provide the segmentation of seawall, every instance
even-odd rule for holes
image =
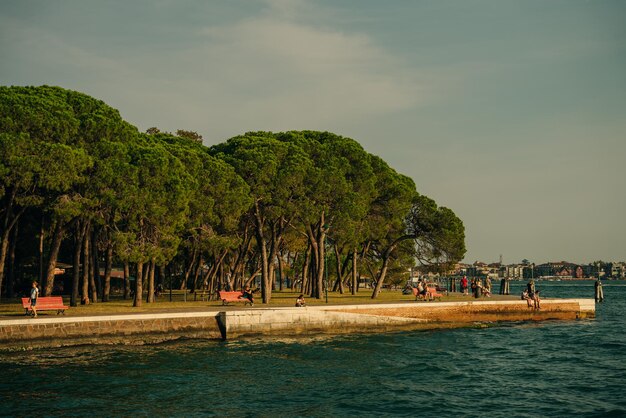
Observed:
[[[264,308],[230,309],[221,311],[160,313],[83,317],[61,317],[42,315],[38,318],[0,320],[0,348],[11,349],[64,346],[83,344],[145,344],[182,338],[229,339],[258,335],[289,335],[325,333],[360,333],[404,330],[464,327],[493,322],[511,321],[571,320],[595,317],[595,303],[593,299],[544,299],[540,310],[529,309],[524,301],[411,302],[384,304],[319,306],[300,308]]]

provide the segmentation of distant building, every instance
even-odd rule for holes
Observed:
[[[626,278],[626,263],[622,262],[610,262],[612,263],[607,263],[605,269],[605,273],[608,277],[616,279],[622,279]]]
[[[587,264],[578,264],[565,261],[552,262],[536,265],[532,263],[512,264],[506,265],[499,263],[493,263],[489,264],[477,261],[471,264],[464,264],[460,263],[454,266],[453,275],[464,275],[470,277],[484,277],[488,276],[493,279],[498,278],[524,279],[550,277],[564,279],[573,279],[594,278],[598,276],[598,268],[600,268],[600,277],[616,279],[626,279],[626,262],[613,262],[603,263],[599,266],[593,263]]]
[[[515,279],[520,279],[524,278],[524,270],[529,267],[524,265],[518,264],[513,264],[509,265],[503,266],[500,269],[500,277],[503,277]]]

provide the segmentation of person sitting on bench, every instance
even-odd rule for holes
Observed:
[[[534,303],[534,309],[539,310],[540,310],[540,302],[541,300],[539,296],[540,291],[538,290],[537,289],[534,293],[533,301]]]
[[[527,301],[527,305],[529,308],[533,307],[533,300],[529,294],[527,289],[525,289],[522,293],[521,298],[522,300],[526,300]]]
[[[418,282],[417,291],[418,289],[418,295],[420,299],[426,300],[430,299],[426,282],[420,279]]]

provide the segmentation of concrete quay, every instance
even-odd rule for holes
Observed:
[[[37,318],[28,318],[0,320],[0,349],[22,349],[90,344],[147,344],[182,338],[196,338],[222,340],[259,336],[286,336],[319,334],[362,333],[478,326],[487,323],[510,321],[575,320],[595,317],[595,303],[593,299],[544,299],[539,310],[528,308],[525,301],[508,300],[504,301],[415,302],[384,304],[338,305],[325,306],[269,308],[259,307],[228,309],[197,312],[175,312],[82,317],[44,316]]]

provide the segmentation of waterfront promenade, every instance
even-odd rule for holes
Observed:
[[[286,307],[258,306],[246,308],[235,306],[214,306],[184,310],[176,309],[153,312],[75,316],[44,315],[38,318],[7,316],[0,318],[0,349],[20,349],[88,344],[145,344],[185,338],[195,338],[221,340],[261,336],[267,336],[386,332],[410,330],[481,326],[504,321],[576,320],[595,317],[595,302],[591,299],[544,299],[540,310],[528,308],[524,300],[480,300],[468,299],[460,301],[428,302],[405,301],[397,303],[337,305],[319,305],[302,308]]]

